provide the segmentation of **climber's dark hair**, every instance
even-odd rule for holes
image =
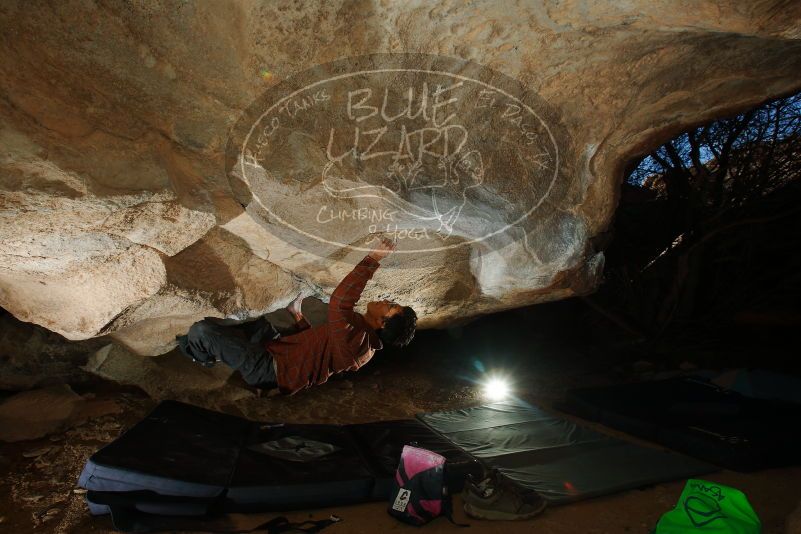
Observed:
[[[402,311],[386,319],[382,328],[378,330],[378,334],[384,344],[395,347],[403,347],[409,344],[412,340],[414,336],[416,328],[417,316],[414,310],[408,306],[404,306]]]

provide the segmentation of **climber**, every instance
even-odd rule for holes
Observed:
[[[232,325],[223,320],[208,318],[193,324],[185,336],[178,336],[178,344],[184,354],[205,366],[211,366],[220,361],[239,371],[247,383],[263,390],[277,390],[283,394],[291,395],[303,389],[326,382],[332,374],[358,370],[371,359],[376,350],[382,349],[385,344],[397,347],[406,346],[414,336],[417,317],[413,309],[388,300],[368,302],[365,313],[357,313],[353,309],[365,286],[379,266],[379,262],[394,251],[396,244],[386,239],[381,239],[368,255],[340,282],[330,298],[327,323],[312,327],[301,313],[300,296],[287,308],[297,322],[291,331],[280,333],[263,317],[251,322]]]

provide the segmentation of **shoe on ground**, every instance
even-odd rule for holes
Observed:
[[[536,492],[519,487],[504,477],[500,473],[494,472],[489,477],[477,482],[469,478],[466,482],[463,495],[465,513],[469,516],[476,519],[499,520],[520,520],[532,518],[543,512],[547,505],[546,501]]]

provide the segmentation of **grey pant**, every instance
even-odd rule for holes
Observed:
[[[207,318],[192,324],[186,336],[178,336],[178,344],[183,353],[204,365],[210,366],[219,361],[240,372],[245,381],[249,384],[264,389],[271,389],[277,387],[275,367],[273,358],[265,348],[266,342],[280,335],[264,317],[257,320],[245,323],[233,324],[228,321],[211,318]]]

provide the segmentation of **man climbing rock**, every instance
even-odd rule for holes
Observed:
[[[394,251],[396,244],[384,239],[341,281],[329,299],[327,323],[312,327],[301,314],[300,297],[287,308],[297,322],[290,332],[279,333],[264,317],[244,324],[230,324],[230,321],[207,318],[192,325],[186,335],[178,337],[179,348],[190,358],[206,366],[211,366],[220,361],[239,371],[248,384],[267,390],[278,388],[281,393],[291,395],[303,389],[326,382],[331,375],[346,371],[356,371],[364,365],[386,344],[398,347],[406,346],[414,336],[417,317],[413,309],[387,300],[368,302],[365,313],[355,313],[354,307],[367,283],[379,266],[379,262]]]

